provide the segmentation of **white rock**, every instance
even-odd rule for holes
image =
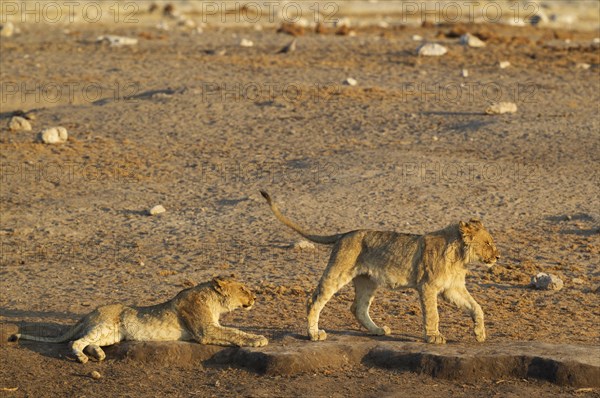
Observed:
[[[580,69],[587,70],[591,68],[591,65],[587,63],[577,63],[576,66],[577,69]]]
[[[15,31],[14,26],[12,22],[9,21],[3,24],[0,24],[0,36],[3,37],[11,37],[14,33]]]
[[[100,43],[104,43],[104,42],[108,43],[112,46],[122,46],[135,45],[139,42],[137,38],[133,38],[121,36],[113,35],[101,35],[103,36],[98,36],[96,41]]]
[[[306,240],[301,240],[293,243],[292,248],[295,250],[314,250],[316,249],[315,245],[311,242]]]
[[[157,30],[168,31],[170,30],[170,26],[167,22],[163,21],[162,21],[156,25]]]
[[[447,53],[447,48],[439,44],[435,43],[425,43],[417,48],[418,55],[423,56],[441,56]]]
[[[97,380],[98,379],[102,378],[102,375],[97,371],[93,371],[90,373],[90,377]]]
[[[353,86],[355,86],[359,83],[354,78],[348,77],[350,78],[345,79],[343,83],[346,85]]]
[[[166,209],[161,205],[156,205],[149,210],[149,214],[152,215],[156,215],[161,214],[166,212]]]
[[[419,35],[416,34],[411,37],[413,41],[423,41],[423,37]]]
[[[515,103],[509,102],[498,102],[500,103],[495,103],[490,106],[486,108],[485,113],[492,115],[497,114],[513,113],[517,112],[517,106]]]
[[[564,284],[562,280],[558,277],[554,275],[541,272],[531,278],[531,283],[536,289],[543,290],[561,290]]]
[[[467,33],[467,34],[462,35],[460,38],[460,43],[467,46],[476,48],[485,47],[486,45],[485,43],[476,36]]]
[[[499,67],[502,69],[508,68],[511,65],[509,61],[502,61],[500,62],[499,63]]]
[[[26,118],[19,116],[13,116],[10,120],[8,124],[8,128],[12,131],[31,131],[32,127],[30,123]]]
[[[466,78],[467,77],[469,76],[469,71],[466,69],[462,69],[461,73],[462,77]]]
[[[65,127],[53,127],[45,129],[40,133],[40,137],[42,141],[47,144],[54,144],[65,143],[68,139],[68,133]]]
[[[600,37],[597,37],[593,39],[592,42],[595,44],[600,44]]]
[[[254,43],[252,41],[245,38],[243,38],[240,42],[240,46],[243,47],[253,47],[254,45]]]

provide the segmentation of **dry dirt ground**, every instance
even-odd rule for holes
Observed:
[[[598,390],[583,391],[534,380],[481,380],[475,384],[437,379],[424,375],[358,366],[339,371],[281,377],[262,376],[242,369],[199,365],[163,366],[110,359],[102,363],[75,364],[64,344],[52,348],[30,343],[6,343],[6,336],[19,326],[52,335],[98,305],[114,302],[147,305],[168,300],[183,288],[221,274],[233,274],[256,289],[259,301],[253,310],[224,316],[224,323],[267,335],[274,346],[290,333],[305,334],[305,302],[325,266],[329,249],[294,250],[296,235],[276,221],[257,191],[267,188],[288,215],[316,232],[330,233],[364,227],[421,233],[476,216],[482,219],[497,241],[503,259],[490,271],[474,263],[466,284],[486,314],[488,342],[530,341],[598,346],[599,340],[599,132],[599,47],[591,41],[599,34],[527,27],[465,26],[487,40],[486,48],[464,48],[450,26],[395,29],[358,29],[355,37],[308,33],[299,37],[295,53],[275,54],[291,37],[271,30],[207,28],[201,35],[179,27],[163,32],[151,26],[106,26],[95,24],[70,28],[24,25],[20,34],[0,40],[3,105],[0,133],[2,173],[1,205],[2,223],[0,386],[3,396],[428,396],[501,396],[598,395]],[[371,311],[374,319],[391,327],[394,339],[420,341],[421,317],[416,292],[380,290]],[[354,292],[347,286],[324,308],[321,325],[334,335],[361,331],[348,309]],[[476,344],[468,317],[445,303],[440,304],[441,329],[452,343]],[[536,291],[527,286],[531,276],[542,271],[560,276],[566,284],[559,292]],[[449,53],[439,58],[416,57],[415,33],[448,46]],[[5,128],[11,114],[17,109],[34,110],[33,132],[12,132]],[[67,144],[50,146],[36,141],[42,127],[65,126],[70,134]],[[139,38],[137,46],[115,47],[94,43],[97,36],[108,32]],[[517,114],[485,116],[484,109],[494,100],[517,102]],[[161,216],[147,216],[146,210],[160,203],[167,209]],[[254,48],[239,47],[241,37],[254,41]],[[341,84],[349,76],[359,81],[355,87]],[[87,376],[94,369],[104,376],[97,381]],[[511,67],[499,69],[499,61],[510,61]]]

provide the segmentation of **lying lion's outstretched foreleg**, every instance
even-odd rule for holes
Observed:
[[[268,344],[268,340],[264,336],[247,333],[235,328],[224,327],[219,325],[210,325],[203,328],[200,339],[200,343],[205,344],[211,344],[224,346],[257,347],[265,346]]]

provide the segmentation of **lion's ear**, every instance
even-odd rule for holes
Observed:
[[[212,281],[214,289],[219,293],[223,295],[226,295],[226,291],[225,287],[227,286],[227,281],[218,277],[214,277]]]
[[[468,223],[462,222],[464,221],[460,221],[459,224],[459,231],[464,242],[467,244],[471,243],[473,239],[473,227]]]
[[[479,229],[483,228],[483,223],[478,219],[474,218],[469,221],[469,223],[470,225]]]

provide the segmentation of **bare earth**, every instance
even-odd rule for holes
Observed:
[[[5,342],[18,326],[43,334],[56,334],[98,305],[116,302],[145,305],[166,301],[185,287],[221,274],[233,274],[255,288],[259,297],[254,310],[228,314],[222,323],[269,336],[271,346],[283,345],[290,334],[305,335],[305,303],[325,266],[330,248],[293,249],[298,237],[275,220],[257,191],[267,188],[285,213],[316,232],[328,233],[365,228],[421,233],[479,216],[496,239],[503,258],[490,272],[474,263],[466,285],[485,311],[489,344],[528,341],[596,346],[600,343],[599,132],[599,46],[591,42],[599,33],[476,25],[465,27],[487,39],[486,48],[466,48],[447,35],[452,26],[397,29],[359,28],[356,37],[308,33],[298,39],[295,53],[275,54],[291,37],[271,30],[207,29],[200,35],[178,27],[166,32],[144,26],[111,26],[110,33],[139,38],[137,46],[115,47],[94,43],[97,36],[110,32],[105,25],[91,24],[64,31],[62,27],[26,25],[20,34],[0,40],[2,93],[1,160],[2,165],[0,303],[0,387],[3,396],[332,396],[542,396],[599,395],[597,389],[583,391],[532,379],[483,380],[465,383],[359,364],[346,369],[281,377],[264,375],[234,367],[187,364],[165,366],[108,357],[104,363],[77,364],[63,345]],[[371,312],[375,321],[390,326],[397,341],[421,341],[421,314],[415,291],[379,291]],[[348,310],[354,293],[349,285],[324,308],[321,324],[333,336],[362,332]],[[440,304],[441,330],[452,344],[476,345],[468,317],[445,303]],[[416,57],[414,33],[446,45],[450,52],[441,58]],[[561,276],[566,286],[559,292],[536,291],[526,285],[538,271]],[[13,110],[34,110],[33,132],[10,132],[6,126]],[[47,145],[37,142],[37,132],[51,126],[66,126],[70,135],[66,145]],[[482,112],[493,100],[517,102],[517,114],[491,116]],[[166,213],[149,217],[147,210],[160,203]],[[241,37],[254,41],[254,48],[239,47]],[[359,81],[356,87],[341,84],[348,76]],[[102,373],[98,381],[88,376],[92,369]],[[499,69],[499,61],[510,61],[510,68]]]

